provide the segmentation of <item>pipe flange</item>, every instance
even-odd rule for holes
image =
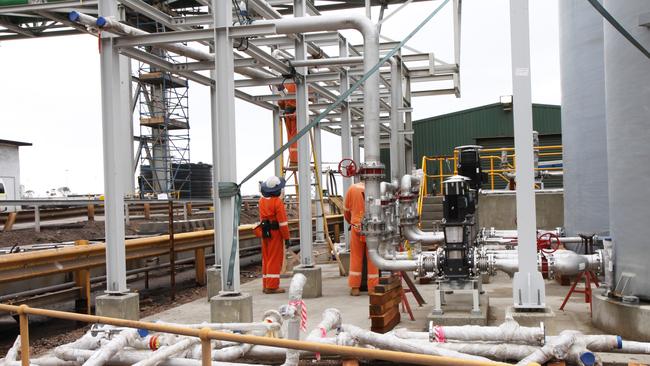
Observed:
[[[365,236],[380,236],[386,232],[386,225],[384,221],[369,221],[364,219],[362,223],[361,234]]]
[[[380,163],[363,163],[359,169],[358,174],[362,180],[366,181],[367,180],[381,180],[385,178],[385,166]]]

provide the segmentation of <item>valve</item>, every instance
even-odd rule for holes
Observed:
[[[355,176],[358,172],[357,164],[354,160],[347,158],[345,158],[340,161],[338,165],[338,170],[341,175],[346,178]]]

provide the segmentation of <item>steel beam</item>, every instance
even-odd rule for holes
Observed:
[[[273,108],[273,137],[274,151],[278,151],[282,145],[282,121],[280,115],[281,111],[277,108]],[[280,177],[282,176],[283,154],[280,154],[274,161],[274,172],[275,176]]]
[[[537,309],[545,307],[545,285],[542,275],[537,269],[536,222],[536,210],[534,186],[533,120],[532,113],[530,70],[529,9],[529,0],[510,0],[510,10],[512,61],[513,98],[513,114],[515,149],[517,173],[516,178],[516,201],[518,244],[518,255],[519,271],[514,275],[513,284],[513,297],[514,307],[518,309]]]
[[[96,8],[99,2],[98,0],[80,0],[76,1],[65,1],[48,3],[10,6],[4,6],[0,7],[0,14],[11,14],[41,11],[63,10],[68,9],[90,8],[94,7]]]

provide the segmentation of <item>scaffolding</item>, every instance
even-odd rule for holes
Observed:
[[[137,75],[139,108],[140,136],[140,172],[138,178],[138,187],[141,195],[152,194],[157,195],[166,194],[170,197],[181,198],[191,198],[191,174],[190,153],[188,80],[144,62],[140,62]],[[163,49],[152,47],[142,47],[144,51],[154,54],[171,64],[187,63],[187,58],[175,55]],[[165,32],[165,27],[157,22],[143,21],[138,17],[138,28],[150,30],[154,33]]]

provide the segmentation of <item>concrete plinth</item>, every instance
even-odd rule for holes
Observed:
[[[322,273],[321,268],[317,266],[310,267],[296,266],[293,271],[294,274],[299,273],[304,274],[307,280],[303,289],[303,298],[307,299],[310,298],[317,298],[322,296]]]
[[[592,304],[593,308],[592,321],[593,325],[601,329],[607,333],[620,335],[625,339],[649,342],[650,338],[650,305],[638,305],[626,304],[616,300],[608,298],[600,294],[593,293],[592,298]]]
[[[435,325],[451,326],[470,325],[477,325],[484,326],[488,324],[489,301],[489,297],[484,294],[479,296],[479,302],[480,314],[472,314],[472,299],[471,295],[461,294],[449,294],[444,297],[445,301],[443,304],[443,314],[438,314],[430,313],[427,317],[428,321],[433,321]]]
[[[222,288],[221,275],[221,269],[216,267],[212,267],[207,269],[206,273],[207,275],[207,297],[208,301],[215,296],[219,295]]]
[[[552,309],[548,307],[542,309],[531,311],[523,311],[515,309],[514,306],[509,306],[506,310],[506,319],[510,316],[522,326],[529,327],[539,327],[541,322],[544,322],[548,334],[558,334],[564,329],[562,324],[558,324],[559,328],[557,329],[551,329],[554,327],[548,326],[552,323],[551,320],[556,316]]]
[[[127,293],[125,294],[115,294],[117,295],[109,294],[96,297],[96,315],[101,316],[131,320],[140,320],[139,293]]]
[[[253,299],[251,294],[246,293],[242,293],[237,295],[225,295],[221,294],[210,298],[210,316],[211,322],[218,323],[249,322],[253,322]]]
[[[344,269],[345,267],[346,272],[349,272],[350,264],[350,253],[347,251],[343,252],[340,252],[339,255],[339,259],[340,259],[343,266]],[[339,270],[341,276],[344,276],[344,274]]]

